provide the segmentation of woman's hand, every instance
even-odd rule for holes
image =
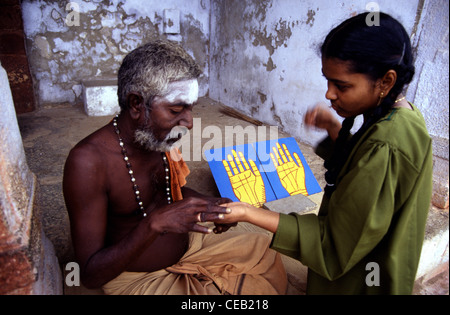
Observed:
[[[238,222],[229,223],[215,222],[214,221],[215,227],[212,231],[216,234],[220,234],[227,231],[232,227],[236,226]],[[215,198],[211,197],[210,199],[213,200],[214,204],[216,205],[220,205],[226,203],[230,203],[234,202],[231,199],[227,198]],[[228,212],[226,213],[231,212],[231,209],[227,209]]]
[[[230,202],[232,203],[227,203],[219,205],[222,207],[226,207],[227,208],[226,213],[223,219],[220,220],[220,223],[226,224],[230,224],[240,222],[245,222],[247,221],[246,216],[248,209],[255,208],[255,207],[247,203],[243,202]]]
[[[327,131],[331,139],[336,140],[336,139],[341,128],[341,124],[337,118],[333,114],[324,104],[320,103],[307,111],[305,115],[304,121],[307,126],[313,126],[317,128],[324,129]]]
[[[264,209],[255,207],[247,203],[243,202],[235,202],[231,203],[227,203],[219,205],[226,208],[226,213],[222,218],[212,221],[216,223],[221,223],[228,224],[240,222],[247,222],[256,225],[269,231],[275,233],[278,227],[279,219],[279,213]]]

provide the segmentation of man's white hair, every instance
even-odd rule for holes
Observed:
[[[166,40],[156,40],[137,48],[128,54],[124,59],[118,73],[118,96],[119,104],[122,110],[127,109],[127,97],[132,92],[136,93],[142,96],[146,105],[150,106],[154,97],[164,95],[170,82],[193,79],[197,79],[202,72],[199,65],[195,61],[178,43]]]

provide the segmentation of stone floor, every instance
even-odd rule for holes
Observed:
[[[74,260],[71,243],[69,222],[63,199],[61,186],[64,163],[70,149],[80,140],[89,134],[110,121],[112,117],[90,117],[85,114],[82,106],[74,106],[67,104],[44,106],[35,112],[19,115],[18,120],[29,167],[37,177],[39,185],[38,202],[43,214],[43,225],[45,233],[55,246],[55,250],[62,267],[69,262]],[[189,151],[189,156],[184,155],[191,170],[191,174],[188,179],[188,186],[206,194],[220,196],[207,163],[199,157],[201,150],[209,140],[209,135],[203,135],[207,138],[186,139]],[[201,98],[194,110],[194,117],[202,118],[196,122],[201,124],[203,131],[206,126],[218,126],[223,133],[221,137],[224,144],[231,139],[223,132],[226,126],[242,125],[243,127],[254,126],[250,123],[224,114],[219,111],[219,102],[206,98]],[[413,294],[425,295],[432,294],[449,294],[448,262],[431,273],[418,280]],[[323,173],[323,161],[315,155],[311,147],[300,143],[300,147],[308,163],[322,188],[324,186]],[[284,260],[292,274],[291,281],[297,287],[302,284],[296,283],[295,273],[301,273],[305,271],[295,262],[286,258]],[[88,290],[82,287],[65,287],[65,294],[102,294],[97,290]],[[248,142],[247,139],[236,139],[232,144],[242,144],[238,142]],[[448,224],[448,210],[441,213]],[[320,203],[320,195],[312,198],[314,202]],[[279,131],[278,137],[288,137],[289,135]],[[253,230],[255,227],[244,225],[240,228]],[[269,128],[267,128],[267,140],[269,136]],[[196,134],[194,129],[191,134]]]

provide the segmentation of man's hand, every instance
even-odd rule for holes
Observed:
[[[217,203],[207,199],[195,197],[189,197],[184,199],[154,210],[150,212],[149,217],[152,230],[153,230],[162,234],[169,233],[181,233],[196,232],[208,234],[213,230],[196,223],[203,222],[220,220],[227,213],[225,207],[221,207]]]
[[[213,231],[216,234],[220,234],[227,231],[232,227],[236,226],[238,224],[237,222],[233,223],[221,223],[215,222],[215,227]],[[214,203],[215,205],[219,205],[227,203],[231,203],[233,202],[231,199],[227,198],[210,198],[215,200]]]
[[[200,193],[192,189],[186,187],[182,187],[182,192],[184,197],[196,197],[204,199],[209,201],[218,206],[225,203],[230,203],[233,201],[232,200],[228,198],[218,197],[207,196]],[[215,224],[214,233],[219,234],[225,232],[232,227],[236,226],[238,222],[234,223],[226,223],[228,224],[219,223],[215,222]]]

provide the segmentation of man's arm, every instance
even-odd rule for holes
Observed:
[[[66,204],[69,214],[71,226],[72,239],[74,246],[76,258],[80,265],[82,282],[86,287],[91,288],[99,287],[119,275],[135,259],[139,256],[143,249],[150,245],[157,236],[157,231],[150,229],[149,220],[142,220],[138,226],[118,243],[113,246],[105,247],[105,240],[107,224],[107,207],[108,203],[106,191],[105,173],[101,162],[96,154],[85,148],[80,148],[72,150],[66,162],[64,173],[63,188]]]
[[[202,217],[207,221],[217,219],[220,213],[226,213],[226,209],[203,199],[189,197],[182,201],[153,210],[146,218],[141,220],[135,228],[117,243],[106,247],[107,212],[108,204],[105,170],[101,155],[95,153],[95,148],[90,149],[85,147],[72,150],[66,162],[64,173],[63,189],[71,224],[72,239],[74,246],[76,258],[80,266],[82,283],[89,288],[96,288],[115,278],[121,273],[147,249],[162,232],[180,233],[186,233],[191,231],[203,233],[210,233],[210,229],[197,224],[199,212],[207,213]]]

